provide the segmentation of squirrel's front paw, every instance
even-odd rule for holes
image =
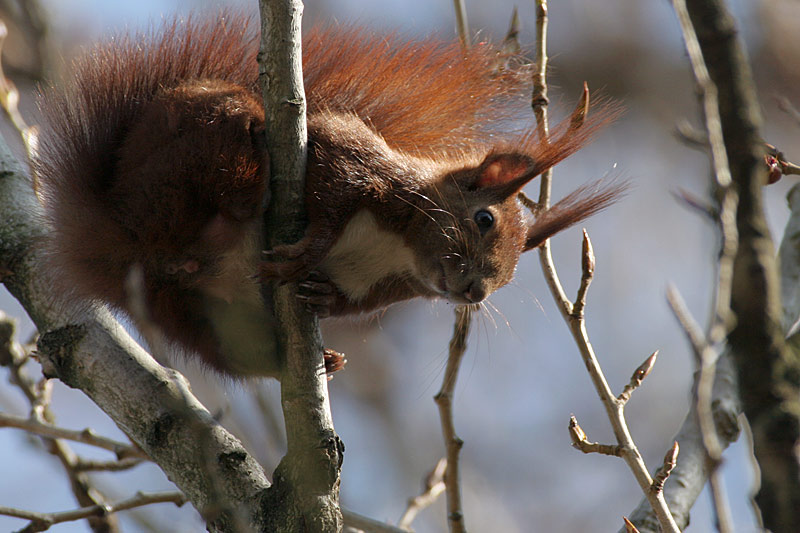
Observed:
[[[262,261],[259,266],[259,276],[262,282],[273,280],[278,280],[282,282],[287,282],[298,281],[305,278],[308,273],[308,269],[304,262],[299,260],[278,262],[266,261]]]
[[[265,258],[271,259],[275,258],[285,260],[294,260],[300,258],[306,251],[306,243],[304,239],[293,244],[278,245],[271,249],[263,251]]]
[[[312,271],[307,276],[298,286],[296,297],[299,301],[303,303],[307,311],[316,315],[321,318],[330,316],[332,308],[336,301],[337,293],[336,287],[330,279],[324,274],[318,271]]]
[[[334,350],[325,348],[324,351],[324,361],[326,372],[328,375],[328,379],[331,379],[333,373],[343,369],[347,361],[345,355]]]
[[[262,281],[277,280],[284,282],[299,281],[306,278],[309,274],[309,269],[307,262],[306,243],[304,239],[297,243],[277,246],[270,250],[262,252],[263,256],[265,260],[261,262],[259,269],[259,275]]]

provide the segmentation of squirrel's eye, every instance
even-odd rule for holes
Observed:
[[[480,210],[475,213],[474,218],[475,223],[476,223],[481,234],[485,234],[494,224],[494,217],[490,211],[486,210]]]

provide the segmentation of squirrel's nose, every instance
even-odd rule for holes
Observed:
[[[483,300],[486,296],[486,291],[482,284],[478,281],[472,281],[469,286],[462,294],[469,302],[473,303],[477,303]]]

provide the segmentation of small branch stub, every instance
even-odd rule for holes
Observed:
[[[397,526],[402,529],[407,530],[411,530],[411,525],[418,513],[435,502],[439,496],[445,489],[444,477],[447,465],[447,459],[443,457],[437,463],[433,469],[426,476],[423,488],[423,492],[417,496],[409,499],[407,508],[398,522]]]
[[[580,129],[583,125],[588,115],[590,104],[590,95],[588,87],[588,84],[585,80],[583,84],[582,94],[576,107],[571,116],[570,121],[569,130],[575,130]]]
[[[800,175],[800,166],[786,160],[784,154],[773,145],[765,143],[768,153],[764,156],[765,162],[768,167],[769,171],[767,183],[772,184],[778,181],[784,175]]]
[[[595,258],[590,240],[588,234],[584,228],[583,232],[582,251],[582,275],[580,284],[574,305],[572,311],[572,316],[578,319],[583,319],[583,317],[589,285],[590,285],[593,278],[595,267]]]
[[[627,517],[623,517],[623,519],[625,526],[626,533],[639,533],[639,531],[636,527]]]
[[[643,381],[649,374],[654,366],[658,354],[658,350],[656,350],[635,370],[629,383],[625,387],[622,393],[618,397],[619,401],[624,404],[629,400],[633,391],[641,385]]]
[[[585,433],[579,425],[574,415],[570,417],[568,429],[573,447],[587,454],[592,453],[621,457],[623,453],[623,447],[619,445],[611,445],[589,442]]]
[[[667,453],[666,453],[662,467],[655,476],[651,488],[652,491],[657,493],[663,491],[664,484],[677,464],[677,459],[679,452],[679,445],[676,440],[673,445]]]
[[[702,363],[701,359],[703,351],[708,347],[708,343],[704,333],[700,327],[695,321],[689,312],[678,290],[671,284],[667,290],[667,299],[671,309],[681,325],[693,349],[698,365]]]

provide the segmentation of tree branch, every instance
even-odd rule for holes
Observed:
[[[344,448],[333,426],[329,403],[322,342],[317,319],[305,311],[295,298],[294,283],[274,288],[273,306],[279,325],[279,349],[284,356],[285,368],[281,377],[281,392],[287,436],[287,453],[274,473],[274,486],[266,496],[264,508],[272,518],[276,530],[292,530],[292,524],[304,523],[307,531],[339,531],[342,527],[342,516],[338,505],[340,472]],[[300,0],[261,0],[261,48],[259,54],[259,73],[265,105],[266,127],[266,145],[269,150],[271,200],[264,222],[270,246],[295,242],[303,236],[305,229],[305,178],[307,145],[306,106],[302,75],[301,46],[301,22],[303,5]]]
[[[628,465],[657,515],[663,530],[677,533],[678,529],[666,504],[662,491],[651,491],[653,481],[628,429],[624,416],[624,403],[611,392],[589,340],[583,313],[574,313],[574,306],[567,298],[556,271],[548,239],[540,248],[540,261],[548,286],[557,305],[572,334],[598,394],[605,407],[624,460]],[[537,71],[534,75],[532,106],[536,117],[541,139],[546,142],[549,136],[547,109],[548,102],[546,76],[547,55],[546,50],[547,0],[537,0],[537,29],[536,56]],[[594,264],[590,244],[584,244],[583,275],[577,308],[582,311],[588,286],[593,272]],[[552,175],[552,169],[548,169],[541,177],[539,207],[544,210],[549,206]]]
[[[441,388],[434,398],[439,408],[440,419],[446,448],[446,468],[444,474],[449,529],[451,533],[462,533],[466,531],[461,500],[459,457],[463,442],[456,434],[452,408],[452,399],[462,358],[465,352],[473,308],[466,305],[456,307],[456,318],[453,334],[450,343],[448,360]]]
[[[145,454],[140,450],[126,443],[120,442],[100,436],[90,429],[78,430],[70,430],[43,423],[35,419],[20,417],[0,412],[0,427],[11,427],[23,430],[37,435],[55,439],[65,439],[90,445],[113,452],[120,458],[146,458]]]
[[[208,524],[211,531],[233,531],[231,517],[234,513],[219,502],[236,502],[239,509],[269,485],[261,468],[234,437],[221,427],[190,392],[182,376],[157,364],[125,331],[106,310],[68,301],[50,289],[55,285],[41,266],[44,262],[41,249],[36,247],[45,230],[40,224],[42,218],[28,178],[0,138],[0,217],[4,222],[0,227],[0,271],[5,272],[2,280],[7,288],[23,305],[43,335],[39,344],[39,357],[47,377],[58,377],[68,386],[82,390],[147,454],[207,517],[213,509],[215,520]],[[214,468],[209,468],[207,457],[212,457]],[[198,454],[198,445],[207,452]]]
[[[47,513],[32,512],[8,507],[0,507],[0,514],[29,520],[30,524],[19,533],[32,533],[45,531],[54,525],[61,523],[80,520],[88,518],[106,516],[121,511],[158,503],[173,503],[180,507],[186,502],[186,497],[183,493],[176,491],[171,492],[147,493],[139,492],[127,499],[114,503],[89,506],[67,511]]]
[[[743,408],[753,431],[754,451],[761,470],[761,487],[756,497],[766,527],[774,532],[793,531],[800,522],[800,449],[796,446],[800,438],[800,356],[786,347],[782,330],[778,272],[772,243],[763,213],[762,188],[767,179],[767,168],[764,162],[765,149],[759,131],[761,121],[751,73],[742,45],[737,38],[734,20],[721,0],[692,0],[686,3],[711,77],[719,92],[719,110],[732,179],[740,196],[736,220],[739,235],[739,245],[733,265],[731,308],[737,319],[728,339],[738,372]]]

